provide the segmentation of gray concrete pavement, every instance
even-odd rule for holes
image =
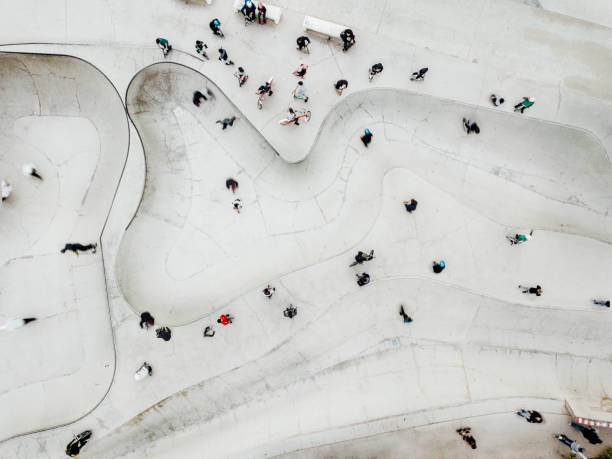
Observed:
[[[43,359],[24,357],[38,367],[35,375],[19,353],[5,359],[14,372],[2,395],[22,411],[1,433],[8,436],[71,422],[96,407],[77,423],[0,443],[0,457],[56,457],[72,433],[91,427],[95,434],[83,457],[168,457],[179,450],[184,457],[261,457],[274,454],[359,454],[343,441],[383,434],[355,444],[365,453],[393,455],[406,439],[419,457],[427,457],[429,441],[440,438],[434,453],[459,457],[467,452],[450,427],[423,427],[432,422],[478,421],[477,416],[498,416],[499,424],[483,437],[480,455],[515,444],[519,455],[559,450],[548,431],[561,427],[562,399],[584,397],[584,406],[606,409],[608,312],[589,303],[592,296],[609,296],[610,196],[610,92],[604,76],[609,73],[610,29],[512,2],[311,2],[279,1],[284,8],[281,25],[248,26],[220,0],[209,6],[171,2],[114,1],[87,5],[51,1],[41,5],[6,5],[2,50],[70,54],[94,63],[101,72],[60,73],[49,63],[32,71],[37,90],[19,85],[29,80],[4,74],[16,99],[1,110],[8,132],[3,139],[5,150],[19,152],[23,143],[48,153],[36,160],[58,175],[57,185],[46,181],[22,200],[25,177],[16,177],[15,207],[3,205],[6,244],[2,245],[5,261],[2,293],[16,306],[21,299],[15,285],[40,284],[45,272],[55,269],[59,278],[28,303],[54,298],[79,314],[61,312],[61,324],[34,338],[39,322],[3,338],[29,352],[46,347]],[[71,238],[101,233],[104,262],[66,274],[42,258],[68,228]],[[359,43],[345,55],[334,42],[314,38],[310,57],[298,53],[293,45],[305,13],[353,26]],[[306,79],[313,119],[300,128],[279,126],[297,80],[289,73],[302,61],[310,65]],[[558,417],[537,440],[513,414],[507,397],[530,397]],[[373,283],[359,290],[347,265],[357,249],[376,248],[377,259],[366,267]],[[160,324],[178,325],[167,344],[138,328],[137,312],[152,309]],[[240,90],[229,68],[214,60],[220,43],[251,77]],[[238,319],[210,340],[201,339],[202,330],[220,312],[232,312]],[[104,74],[115,85],[132,118],[129,131],[116,127],[126,114],[110,93],[99,94]],[[229,174],[238,178],[245,208],[240,217],[231,210],[231,194],[222,185]],[[253,89],[273,74],[275,95],[257,111]],[[190,102],[192,90],[210,86],[218,97],[197,110]],[[100,368],[112,351],[104,289],[108,295],[117,356],[111,385],[113,364]],[[523,116],[510,113],[514,99],[535,94],[537,104]],[[510,248],[504,234],[536,229],[534,241]],[[167,36],[175,47],[165,64],[146,68],[162,59],[154,37]],[[79,157],[78,171],[97,163],[93,183],[63,171]],[[153,363],[154,377],[137,384],[132,374],[144,359]],[[545,295],[537,299],[519,293],[517,283],[542,283]],[[212,60],[206,63],[193,57],[193,40],[206,40]],[[481,136],[466,136],[459,122],[464,115],[479,121]],[[223,21],[225,40],[211,38],[206,24],[215,15]],[[214,122],[230,111],[240,114],[235,126],[223,132]],[[424,64],[431,69],[425,82],[410,84],[406,75]],[[365,151],[357,136],[366,125],[376,133],[373,144]],[[382,60],[386,70],[371,84],[366,78],[367,67]],[[428,270],[432,259],[445,258],[449,268],[438,277]],[[349,89],[339,98],[330,85],[341,76],[350,80]],[[501,91],[508,101],[500,110],[490,107],[489,93]],[[400,202],[413,196],[420,200],[417,214],[407,215]],[[406,327],[396,314],[401,301],[416,320]],[[289,322],[281,313],[290,301],[298,306],[299,316]],[[271,302],[259,292],[268,281],[279,289]],[[87,286],[87,292],[55,291],[51,285]],[[19,174],[19,156],[4,155],[6,163]],[[407,426],[397,420],[417,413],[426,417]],[[31,255],[27,245],[40,238],[40,255]],[[49,407],[36,426],[31,421],[42,406]],[[63,373],[72,391],[54,384]],[[59,58],[34,57],[29,67]],[[27,99],[34,108],[13,114]],[[74,342],[84,344],[85,358],[74,350]],[[48,207],[62,202],[55,214]]]

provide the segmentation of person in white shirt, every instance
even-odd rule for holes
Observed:
[[[296,87],[293,92],[293,95],[295,99],[302,99],[305,101],[303,102],[308,102],[308,96],[306,96],[306,90],[303,84],[303,81],[299,81]]]
[[[26,176],[32,176],[42,181],[43,179],[41,175],[39,174],[37,170],[33,164],[24,164],[22,167],[23,174]]]
[[[11,184],[6,182],[5,180],[2,180],[1,186],[2,190],[2,201],[5,201],[10,195],[13,189]]]
[[[20,328],[31,322],[36,320],[36,318],[26,318],[20,319],[12,318],[7,321],[4,325],[0,326],[0,330],[3,330],[12,331],[16,329]]]

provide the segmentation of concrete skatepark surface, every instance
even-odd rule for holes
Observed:
[[[2,317],[34,315],[40,319],[22,330],[2,334],[5,368],[11,369],[0,393],[5,408],[19,414],[2,421],[0,457],[58,457],[72,433],[92,428],[94,435],[82,457],[405,457],[407,449],[416,457],[550,457],[566,450],[550,434],[563,431],[586,446],[590,456],[598,451],[568,427],[564,399],[580,399],[592,414],[608,415],[609,311],[591,304],[593,297],[610,298],[610,137],[611,92],[599,77],[609,70],[610,29],[512,2],[470,5],[385,2],[384,8],[317,1],[308,6],[284,0],[281,24],[249,27],[220,0],[209,6],[162,1],[150,21],[127,22],[144,4],[111,2],[84,28],[71,20],[85,11],[71,3],[64,18],[49,10],[46,26],[34,29],[44,10],[32,15],[28,27],[4,30],[0,70],[3,75],[3,174],[16,188],[3,207]],[[298,54],[292,45],[305,13],[345,24],[348,13],[359,44],[344,55],[336,43],[314,38],[310,57]],[[299,127],[278,125],[291,101],[295,78],[289,74],[301,60],[311,65],[306,79],[313,119]],[[215,16],[222,18],[230,58],[246,67],[251,80],[240,90],[231,70],[215,60],[218,41],[201,30]],[[167,344],[137,326],[139,312],[151,310],[159,325],[172,325],[173,339]],[[96,255],[59,254],[65,241],[101,244]],[[256,110],[254,88],[273,74],[275,95]],[[520,407],[541,409],[547,422],[531,426],[512,413]],[[240,216],[230,208],[234,196],[223,185],[229,175],[237,179],[244,208]],[[480,448],[472,452],[453,431],[467,423],[472,426]],[[444,7],[448,11],[433,28],[409,31],[409,26]],[[176,46],[165,63],[150,42],[161,33]],[[377,259],[354,269],[346,268],[357,250],[375,248]],[[432,69],[425,82],[406,86],[406,74],[423,62]],[[199,61],[190,50],[195,37],[208,40],[211,62]],[[524,115],[511,113],[515,98],[536,94],[536,105]],[[504,235],[534,229],[534,240],[511,248]],[[136,383],[132,375],[144,359],[154,364],[154,377]],[[19,171],[26,159],[42,170],[45,180],[38,184]],[[455,30],[457,19],[473,20],[479,7],[484,11],[476,31]],[[193,91],[209,88],[215,97],[198,108],[190,102]],[[463,116],[478,120],[482,134],[466,136],[460,125]],[[378,59],[386,63],[384,73],[368,84],[365,70]],[[503,89],[508,105],[493,109],[487,101],[488,93]],[[518,283],[544,286],[541,298],[519,294]],[[340,99],[330,84],[342,75],[351,83]],[[237,317],[230,327],[216,326],[214,318],[224,311]],[[430,272],[431,261],[444,257],[449,267],[439,276]],[[358,139],[365,126],[374,131],[374,141],[366,150]],[[372,276],[372,284],[358,289],[354,275],[365,270]],[[407,214],[400,202],[415,197],[419,202],[417,213]],[[397,314],[401,302],[416,321],[405,326]],[[298,306],[298,316],[289,322],[281,313],[290,302]],[[215,120],[238,115],[235,125],[223,131]],[[278,289],[270,301],[260,292],[269,281]],[[29,6],[8,8],[7,18],[25,15]],[[215,325],[214,339],[200,337],[205,325]],[[512,48],[522,44],[531,50],[524,56]]]

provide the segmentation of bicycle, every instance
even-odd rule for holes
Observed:
[[[284,125],[288,125],[294,123],[298,120],[304,117],[307,122],[310,121],[311,116],[311,112],[309,111],[302,110],[298,110],[294,113],[296,114],[296,118],[292,119],[287,118],[279,121],[279,124]]]

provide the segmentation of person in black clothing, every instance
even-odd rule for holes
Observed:
[[[223,48],[219,48],[218,50],[219,54],[219,58],[218,59],[223,62],[227,65],[234,65],[234,63],[233,61],[229,59],[227,52]]]
[[[358,254],[354,257],[356,262],[356,263],[361,264],[365,261],[369,261],[373,259],[374,257],[374,250],[370,250],[372,251],[368,254],[358,250]]]
[[[529,423],[542,423],[543,419],[542,415],[538,412],[534,410],[531,410],[527,411],[523,409],[515,413],[520,416],[525,418]]]
[[[342,91],[348,87],[348,81],[343,79],[341,79],[337,81],[334,86],[338,95],[342,95]]]
[[[347,29],[340,33],[340,38],[342,39],[343,43],[343,51],[347,51],[351,46],[355,44],[355,37],[353,32],[351,29]]]
[[[369,129],[365,129],[364,134],[364,135],[360,137],[361,140],[365,146],[367,148],[372,139],[373,135]]]
[[[472,132],[474,132],[478,135],[480,133],[480,129],[476,122],[473,121],[465,118],[463,118],[463,124],[466,131],[468,135]]]
[[[148,329],[148,328],[153,326],[154,324],[154,319],[152,315],[148,312],[143,312],[141,315],[140,324],[140,328],[144,328]]]
[[[203,334],[204,337],[212,337],[215,335],[215,331],[213,330],[211,326],[207,326],[204,331]]]
[[[206,101],[208,100],[206,96],[201,92],[199,91],[195,91],[193,95],[193,103],[198,107],[200,106],[202,98],[205,102]]]
[[[297,49],[308,54],[309,54],[309,49],[310,39],[306,36],[301,36],[296,39],[296,42],[298,46],[298,48]]]
[[[598,435],[599,432],[595,427],[582,425],[572,422],[570,425],[580,431],[587,440],[592,444],[598,444],[603,442]]]
[[[462,438],[472,449],[476,449],[477,448],[475,439],[471,434],[471,430],[470,426],[465,428],[461,428],[456,431]]]
[[[403,203],[406,209],[409,213],[411,213],[416,210],[418,202],[414,199],[411,199],[411,202],[405,201]]]
[[[266,24],[267,20],[266,16],[267,10],[265,6],[260,2],[259,2],[257,7],[258,11],[258,23],[261,24]]]
[[[156,330],[156,337],[159,338],[163,339],[165,341],[169,341],[171,338],[171,330],[167,327],[162,327]]]
[[[270,285],[266,285],[268,286],[263,289],[263,293],[267,298],[271,298],[273,295],[275,291],[275,288]]]
[[[433,264],[433,272],[437,274],[437,273],[441,273],[445,268],[445,262],[442,260],[439,262],[434,261]]]
[[[79,250],[85,252],[92,249],[92,253],[96,253],[97,243],[85,245],[83,245],[79,243],[66,243],[64,248],[62,250],[61,248],[61,253],[65,253],[67,250],[72,251],[77,255],[79,254]]]
[[[413,72],[411,78],[411,80],[424,80],[424,77],[428,70],[428,68],[422,68],[417,72]]]
[[[235,116],[230,117],[232,118],[226,118],[222,120],[217,120],[216,123],[221,124],[222,124],[222,128],[224,131],[227,127],[228,126],[233,126],[233,124],[237,117]]]
[[[363,286],[369,284],[370,280],[370,275],[364,272],[362,275],[360,275],[356,274],[357,279],[357,283],[359,286]]]
[[[369,80],[372,81],[375,75],[376,75],[382,72],[383,71],[383,67],[382,63],[377,63],[372,66],[369,72]]]
[[[404,323],[409,323],[413,321],[413,320],[409,315],[405,313],[404,306],[402,305],[400,305],[400,310],[399,314],[403,319]]]
[[[244,5],[241,10],[242,14],[250,21],[254,21],[256,16],[256,8],[252,1],[246,1]]]
[[[522,290],[522,294],[523,293],[535,294],[537,296],[541,296],[542,292],[542,290],[541,286],[537,285],[536,287],[529,287],[521,285],[517,286]]]
[[[232,178],[228,178],[226,181],[226,187],[227,189],[231,189],[234,194],[235,192],[235,191],[238,187],[238,182]]]

